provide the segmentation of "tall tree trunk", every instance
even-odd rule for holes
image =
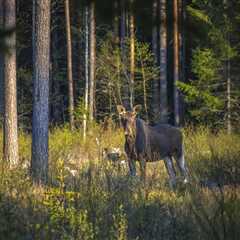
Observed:
[[[156,66],[158,63],[158,28],[157,30],[158,25],[157,23],[158,17],[158,0],[153,0],[152,11],[152,50],[154,55],[154,59]],[[159,104],[160,98],[160,91],[159,80],[158,78],[154,78],[152,84],[152,91],[153,97],[152,102],[152,106],[153,112],[152,110],[154,122],[156,122],[159,120],[160,114],[160,108]]]
[[[3,116],[4,110],[4,60],[3,53],[0,52],[0,119],[1,121]],[[3,29],[4,25],[3,26],[4,22],[3,15],[4,11],[3,6],[4,0],[0,0],[0,28]]]
[[[127,68],[126,59],[126,49],[125,45],[126,39],[126,22],[127,18],[126,13],[126,4],[125,0],[121,0],[121,16],[120,35],[120,40],[121,56],[121,60],[124,67],[125,68]],[[122,84],[122,99],[123,105],[127,108],[131,107],[130,106],[129,97],[129,82],[124,80]],[[127,75],[127,69],[123,69],[122,75],[121,77],[122,79],[126,79],[125,75]]]
[[[16,36],[14,32],[13,34],[5,39],[10,47],[9,53],[5,54],[4,61],[4,106],[4,160],[9,163],[10,167],[14,167],[18,163],[19,159],[18,152],[18,135],[17,112],[17,100],[16,77]],[[5,16],[4,21],[4,25],[5,29],[15,28],[16,24],[16,7],[15,0],[9,0],[5,1],[4,8]]]
[[[229,54],[229,53],[227,54],[226,67],[225,65],[226,71],[227,89],[227,133],[230,134],[231,134],[232,130],[231,117],[231,60]],[[228,0],[223,0],[224,9],[225,13],[224,14],[225,20],[225,24],[228,24],[227,17],[228,19],[227,11],[228,13]],[[230,48],[231,46],[230,32],[228,30],[226,33],[226,39],[229,45]]]
[[[50,0],[34,0],[33,3],[33,111],[32,134],[32,149],[31,172],[32,177],[35,182],[40,183],[46,183],[48,174],[48,136],[49,114],[48,100],[49,96],[49,72],[50,50]]]
[[[85,84],[84,103],[84,108],[85,112],[83,118],[83,137],[84,141],[86,140],[87,124],[87,114],[89,109],[88,107],[89,103],[88,99],[89,101],[89,7],[87,4],[85,7]]]
[[[160,121],[165,124],[168,120],[168,110],[167,89],[167,17],[166,0],[161,0],[159,1],[160,19],[160,53],[159,57],[160,67]]]
[[[133,108],[134,102],[134,82],[135,64],[135,28],[134,13],[133,8],[134,0],[130,0],[130,17],[129,15],[130,21],[130,104],[131,108]]]
[[[95,86],[95,78],[96,58],[96,31],[95,12],[95,0],[91,0],[90,5],[90,69],[89,88],[89,117],[90,121],[92,121],[94,117],[94,102],[95,98],[94,94]]]
[[[122,1],[116,0],[114,2],[114,34],[115,42],[118,47],[120,47],[119,45],[120,41],[119,35],[120,21],[119,13],[120,1]],[[116,93],[115,100],[116,104],[122,104],[121,93],[121,88],[120,77],[121,73],[120,68],[121,57],[119,55],[119,58],[117,58],[117,91],[116,89],[117,95]],[[121,37],[121,47],[122,47],[123,42]]]
[[[178,6],[179,12],[179,80],[183,82],[187,81],[186,80],[185,65],[186,52],[185,54],[186,49],[185,44],[185,33],[186,13],[186,0],[179,0],[179,8]],[[184,101],[183,96],[180,92],[179,95],[179,99],[180,105],[179,107],[180,123],[183,123],[184,121],[184,111],[185,113],[184,106]]]
[[[52,66],[51,73],[51,85],[50,83],[51,88],[50,92],[50,96],[52,96],[51,101],[51,114],[52,120],[55,124],[61,122],[62,118],[62,107],[61,103],[60,84],[60,80],[58,76],[59,68],[59,40],[60,34],[58,24],[59,24],[58,19],[59,12],[57,7],[55,3],[53,1],[51,5],[51,6],[54,10],[52,14],[51,21],[52,30],[51,35],[51,51],[52,49],[51,58],[51,63],[52,61],[51,68]]]
[[[69,109],[70,127],[72,131],[74,128],[74,97],[73,84],[72,65],[72,52],[71,33],[71,22],[70,17],[69,0],[65,0],[65,9],[66,27],[66,34],[67,40],[66,38],[67,44],[67,70],[68,82],[69,100]]]
[[[125,0],[121,0],[121,17],[120,34],[120,42],[122,54],[124,54],[125,46],[126,30],[126,11]]]
[[[178,18],[178,0],[173,0],[173,37],[174,59],[174,70],[173,74],[174,88],[174,124],[177,126],[179,126],[180,122],[180,118],[179,107],[180,107],[179,100],[179,92],[177,88],[177,81],[181,80],[180,79],[179,72],[179,34],[178,25],[179,27]]]

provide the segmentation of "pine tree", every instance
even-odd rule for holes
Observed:
[[[158,0],[153,0],[152,11],[152,49],[154,56],[156,66],[158,63],[158,23],[157,25],[158,19]],[[153,117],[155,122],[159,120],[160,114],[160,103],[159,105],[160,97],[160,84],[159,78],[154,78],[153,81],[152,87],[153,91],[152,105],[153,109]]]
[[[173,0],[173,46],[174,54],[173,58],[174,58],[173,68],[173,72],[174,90],[174,122],[175,126],[178,126],[180,123],[180,115],[179,110],[180,106],[179,99],[179,94],[177,86],[177,82],[180,80],[179,69],[179,31],[178,12],[178,0]]]
[[[161,122],[166,123],[168,119],[167,118],[168,111],[167,94],[167,17],[166,0],[161,0],[159,1],[160,15],[160,51],[159,55],[160,69],[160,120]]]
[[[8,44],[10,48],[6,53],[4,59],[4,147],[4,160],[9,163],[10,167],[14,167],[18,163],[19,159],[18,152],[18,135],[17,112],[17,97],[16,74],[16,37],[15,32],[5,39]],[[4,2],[4,28],[7,29],[15,28],[16,24],[16,4],[15,0],[9,0]]]
[[[38,183],[46,183],[48,174],[48,136],[49,114],[48,100],[49,98],[49,72],[50,50],[50,0],[34,0],[33,3],[33,89],[33,108],[32,131],[32,149],[31,170],[31,174],[34,181]]]
[[[65,0],[65,9],[66,33],[67,51],[67,67],[68,85],[69,104],[69,109],[70,127],[72,131],[74,128],[74,92],[72,67],[72,45],[71,28],[70,11],[69,0]]]

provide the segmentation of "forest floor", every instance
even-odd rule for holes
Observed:
[[[140,240],[169,239],[239,239],[240,233],[240,135],[228,135],[223,132],[214,135],[206,128],[191,129],[187,128],[183,130],[184,134],[187,164],[191,174],[190,184],[182,185],[180,177],[177,186],[174,191],[169,188],[167,175],[162,161],[147,164],[147,180],[145,185],[136,177],[129,177],[128,172],[128,167],[123,161],[126,157],[121,156],[122,164],[115,164],[105,159],[102,154],[104,148],[112,149],[119,148],[123,151],[124,137],[120,129],[111,129],[104,131],[96,124],[91,130],[85,142],[80,131],[69,132],[68,127],[56,128],[50,132],[49,186],[37,186],[31,183],[29,176],[28,168],[31,155],[31,137],[21,131],[19,142],[21,163],[17,169],[7,171],[3,166],[0,181],[0,239],[79,239],[83,240],[94,239]]]

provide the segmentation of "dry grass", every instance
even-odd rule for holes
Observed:
[[[147,182],[145,187],[138,177],[134,178],[128,176],[128,167],[120,164],[120,168],[102,158],[101,152],[104,147],[123,147],[123,135],[119,129],[110,130],[103,132],[99,126],[94,126],[86,142],[82,142],[82,136],[80,131],[71,132],[65,127],[54,129],[50,135],[50,185],[41,187],[32,185],[26,169],[20,168],[14,171],[6,171],[0,177],[0,239],[121,239],[208,239],[238,239],[240,232],[240,190],[239,186],[240,166],[239,158],[240,154],[240,138],[237,134],[229,136],[222,133],[214,135],[207,129],[199,129],[194,131],[190,129],[184,129],[186,156],[192,177],[190,185],[182,185],[180,181],[174,192],[168,187],[168,178],[162,162],[151,163],[147,164]],[[20,141],[21,157],[22,163],[29,161],[31,140],[28,135],[21,133]]]

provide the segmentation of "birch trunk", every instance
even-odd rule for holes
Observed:
[[[89,8],[87,4],[85,7],[85,84],[84,103],[84,110],[85,112],[83,118],[83,137],[84,141],[86,141],[87,125],[87,118],[89,102],[88,103],[89,97],[89,58],[89,20]]]
[[[90,69],[89,88],[89,117],[90,121],[93,121],[94,117],[94,98],[95,81],[96,55],[96,31],[95,12],[95,1],[93,0],[90,3],[90,67],[89,65]]]
[[[135,28],[134,13],[133,8],[134,0],[130,0],[130,36],[130,104],[131,108],[133,108],[134,102],[134,82],[135,64]]]

